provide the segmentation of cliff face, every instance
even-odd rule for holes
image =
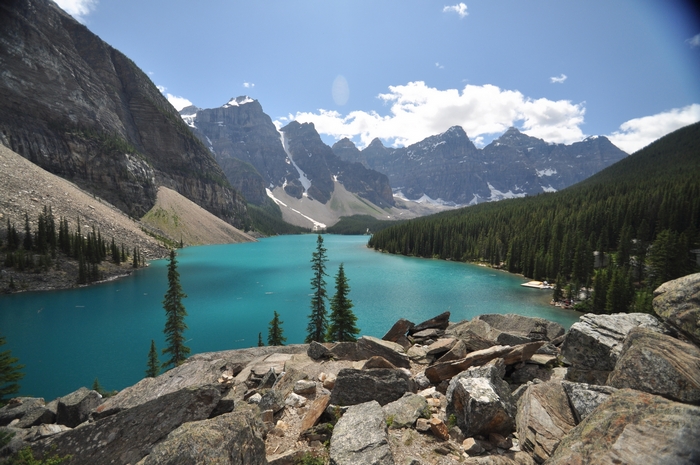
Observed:
[[[107,200],[131,216],[140,217],[154,205],[158,186],[163,185],[179,192],[214,214],[237,226],[243,226],[246,217],[245,202],[230,186],[221,169],[206,148],[192,134],[174,109],[145,74],[128,58],[101,40],[82,25],[47,0],[11,0],[0,4],[0,142],[45,169],[72,181],[86,190]]]

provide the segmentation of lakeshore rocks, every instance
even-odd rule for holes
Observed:
[[[403,347],[399,344],[369,336],[363,336],[357,340],[357,351],[360,359],[368,359],[374,356],[378,356],[382,357],[396,367],[403,368],[410,368],[410,362],[408,357],[404,352]]]
[[[414,326],[408,330],[408,334],[412,336],[420,332],[430,329],[436,329],[442,331],[448,328],[449,322],[450,312],[448,311]]]
[[[567,380],[595,384],[605,384],[608,376],[615,367],[621,351],[624,339],[631,329],[639,326],[648,328],[661,333],[667,332],[666,328],[652,315],[636,313],[628,314],[597,315],[589,314],[582,315],[579,322],[573,324],[561,348],[562,356],[572,364],[567,374]]]
[[[569,405],[569,399],[560,382],[550,382],[530,385],[518,402],[518,411],[516,421],[517,429],[521,450],[531,453],[535,460],[540,464],[548,459],[556,449],[563,437],[576,425],[576,421]]]
[[[430,418],[430,412],[426,398],[418,394],[410,393],[406,393],[402,398],[382,406],[389,428],[396,429],[410,427],[414,425],[418,418]]]
[[[51,423],[55,422],[56,412],[56,404],[52,408],[46,405],[43,398],[18,397],[10,400],[4,407],[0,408],[0,426],[5,426],[9,424],[14,420],[20,420],[14,424],[18,428],[26,428],[42,424]]]
[[[262,429],[257,410],[244,404],[231,413],[224,414],[215,418],[185,423],[173,431],[161,442],[156,445],[145,458],[138,462],[138,465],[193,465],[214,463],[224,465],[260,465],[267,464],[264,442],[259,433]]]
[[[73,428],[84,422],[89,418],[90,412],[102,402],[102,396],[95,391],[83,387],[72,393],[58,399],[56,418],[56,423]]]
[[[607,400],[611,394],[617,390],[615,387],[591,385],[584,383],[575,383],[563,380],[562,385],[566,393],[577,424],[590,415],[599,405]]]
[[[516,412],[516,407],[509,386],[503,379],[505,372],[505,366],[501,360],[484,366],[471,368],[452,379],[447,390],[447,401],[446,416],[454,415],[457,423],[465,436],[486,435],[490,433],[499,433],[507,436],[513,429]]]
[[[387,439],[385,418],[380,404],[376,401],[371,401],[349,407],[345,413],[335,426],[331,440],[330,447],[331,464],[336,465],[393,465],[395,462]]]
[[[360,404],[374,400],[381,405],[385,405],[402,397],[405,393],[414,391],[410,373],[400,369],[372,369],[368,370],[342,369],[338,374],[334,387],[331,393],[330,404],[344,406]]]
[[[656,314],[670,325],[678,329],[696,345],[700,345],[700,273],[689,275],[663,284],[654,291],[653,307]]]
[[[700,404],[700,348],[645,328],[633,328],[626,337],[619,359],[607,382],[611,386],[618,388],[630,388],[654,394],[685,403]]]
[[[221,387],[209,385],[199,387],[182,389],[110,416],[103,419],[46,439],[35,447],[41,452],[55,449],[55,453],[61,456],[68,454],[72,455],[71,465],[93,465],[97,463],[136,463],[149,453],[154,444],[159,442],[183,423],[207,419],[216,408],[222,396]]]
[[[582,465],[590,463],[606,463],[662,465],[679,464],[694,464],[700,462],[700,444],[697,440],[700,435],[700,407],[674,402],[661,397],[629,389],[621,389],[614,393],[589,416],[573,429],[560,443],[558,448],[547,462],[548,465]]]

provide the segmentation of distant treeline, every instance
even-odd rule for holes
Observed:
[[[413,220],[378,232],[369,240],[369,246],[389,253],[463,261],[484,262],[533,279],[556,281],[559,287],[568,284],[570,297],[576,297],[581,286],[587,288],[594,287],[593,297],[583,304],[584,310],[601,312],[650,310],[651,290],[663,282],[692,272],[698,268],[691,250],[699,247],[700,213],[700,124],[694,124],[671,134],[581,183],[556,193],[484,204]],[[567,298],[558,287],[556,298]]]
[[[371,234],[381,230],[404,222],[403,220],[399,221],[391,220],[381,220],[368,215],[355,215],[347,217],[341,217],[339,221],[334,225],[326,229],[326,232],[333,234],[352,235]]]
[[[68,220],[62,216],[58,221],[58,229],[51,208],[45,206],[38,217],[37,226],[33,232],[30,225],[29,216],[25,213],[23,233],[18,232],[17,227],[7,218],[3,242],[0,238],[0,251],[4,252],[4,266],[23,272],[31,271],[39,273],[50,269],[55,263],[60,254],[78,262],[78,270],[77,283],[84,284],[102,279],[99,264],[108,259],[118,265],[129,260],[133,268],[144,266],[144,261],[137,246],[130,255],[122,244],[118,247],[113,238],[109,244],[103,238],[100,231],[93,228],[84,235],[81,230],[79,217],[75,232],[70,231]]]

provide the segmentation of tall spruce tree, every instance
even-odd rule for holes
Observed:
[[[312,293],[311,304],[311,312],[307,329],[307,335],[305,339],[305,343],[309,343],[313,341],[321,342],[325,341],[327,330],[327,312],[325,302],[327,298],[326,285],[324,278],[327,274],[325,271],[325,264],[327,261],[326,250],[323,246],[323,237],[319,234],[317,238],[316,250],[312,254],[312,264],[313,276],[311,280]]]
[[[160,372],[160,364],[156,347],[154,339],[152,340],[148,357],[146,376],[156,378]]]
[[[268,346],[283,346],[287,339],[283,336],[282,322],[279,317],[278,311],[274,311],[274,315],[272,319],[269,324],[268,339]]]
[[[344,266],[341,262],[335,280],[335,286],[336,292],[331,301],[330,306],[331,308],[330,321],[328,328],[327,340],[330,342],[352,342],[356,341],[359,330],[356,325],[357,319],[352,310],[353,304],[348,295],[350,290],[344,270]]]
[[[24,365],[18,364],[18,358],[12,357],[10,349],[0,353],[0,408],[6,404],[5,396],[19,392],[20,386],[17,382],[25,376],[20,370],[24,368]],[[1,336],[0,337],[0,346],[6,345],[6,338]]]
[[[177,263],[175,250],[171,248],[168,267],[168,288],[164,297],[163,304],[166,315],[166,321],[164,331],[166,338],[167,347],[162,350],[163,355],[169,354],[170,358],[162,364],[162,368],[177,367],[185,361],[191,350],[184,345],[184,339],[183,332],[188,328],[184,320],[187,315],[186,309],[182,303],[182,299],[188,296],[183,292],[179,280],[179,273],[177,270]]]

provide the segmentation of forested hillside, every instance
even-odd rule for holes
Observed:
[[[697,266],[691,250],[698,248],[700,223],[700,122],[674,132],[586,180],[561,192],[479,205],[410,221],[378,232],[371,239],[368,246],[390,253],[464,261],[478,261],[535,279],[556,281],[555,297],[577,297],[577,289],[594,287],[592,297],[583,303],[584,309],[599,312],[649,309],[652,289],[663,282],[692,272]],[[567,292],[561,295],[567,283]]]

